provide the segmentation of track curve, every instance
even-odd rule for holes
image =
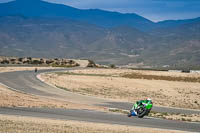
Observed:
[[[63,118],[72,120],[74,119],[84,121],[107,123],[115,124],[130,125],[159,128],[179,130],[198,132],[200,132],[200,123],[192,123],[172,121],[167,120],[153,119],[130,119],[123,115],[116,114],[110,113],[105,113],[99,112],[83,111],[77,110],[78,112],[74,111],[66,110],[48,109],[41,109],[38,113],[38,109],[18,108],[0,108],[0,113],[3,114],[9,113],[11,115],[21,115],[39,117],[41,112],[45,118],[52,118],[52,113],[55,118],[59,119]],[[72,102],[79,103],[97,105],[107,107],[117,108],[124,109],[129,109],[132,105],[132,103],[119,102],[109,101],[111,100],[102,99],[90,96],[85,96],[65,91],[48,85],[37,79],[36,76],[38,73],[34,73],[33,71],[19,71],[17,72],[12,72],[0,73],[0,83],[1,83],[14,89],[21,92],[58,99],[60,99]],[[170,108],[162,107],[154,107],[153,109],[154,111],[163,112],[180,113],[191,114],[196,113],[200,114],[200,111],[194,110],[187,110]],[[64,71],[62,70],[40,70],[39,73],[50,72],[57,71]],[[64,70],[70,70],[79,69],[81,68],[69,68]],[[77,113],[80,114],[77,117]]]

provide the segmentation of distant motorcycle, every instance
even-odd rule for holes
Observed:
[[[148,115],[151,110],[153,106],[153,103],[151,102],[146,103],[144,99],[144,101],[138,102],[137,102],[134,104],[132,110],[131,108],[129,115],[128,113],[128,117],[135,116],[139,117],[137,118],[142,118],[146,115]]]

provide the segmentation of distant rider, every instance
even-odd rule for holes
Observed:
[[[36,74],[38,70],[36,69],[38,68],[35,68],[35,72]]]

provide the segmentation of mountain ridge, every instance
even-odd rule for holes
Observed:
[[[118,26],[127,25],[137,28],[141,30],[147,30],[149,26],[153,26],[154,24],[155,23],[143,17],[133,13],[131,14],[123,14],[118,12],[114,12],[106,11],[98,9],[79,9],[71,7],[66,5],[49,3],[44,1],[38,0],[37,1],[31,0],[15,0],[17,1],[7,2],[9,3],[0,4],[0,16],[14,15],[19,14],[29,17],[62,17],[79,21],[83,21],[89,23],[94,24],[98,26],[109,28]],[[27,6],[24,6],[25,3]]]
[[[66,15],[66,8],[59,9],[59,11],[51,10],[60,5],[61,4],[54,4],[38,0],[37,1],[33,0],[32,7],[27,6],[27,0],[17,0],[17,1],[4,4],[0,4],[0,55],[5,56],[18,56],[23,57],[27,56],[40,57],[45,57],[49,58],[58,57],[90,59],[97,61],[99,63],[110,64],[110,63],[122,65],[127,64],[140,64],[152,66],[157,66],[168,65],[173,66],[196,65],[200,65],[199,55],[200,57],[200,27],[200,18],[185,20],[181,20],[177,21],[171,20],[155,23],[149,20],[134,14],[122,14],[114,12],[110,12],[97,9],[81,10],[63,5],[60,7],[67,7],[69,10],[69,16],[62,16],[62,13]],[[21,9],[21,3],[25,2],[27,9]],[[75,14],[80,13],[80,14],[74,16],[74,11],[71,15],[71,10],[75,10]],[[9,9],[16,9],[6,12],[5,11]],[[27,10],[31,11],[32,12],[31,16]],[[59,16],[55,15],[60,12],[62,12]],[[40,3],[39,8],[37,8],[38,4],[33,3]],[[34,16],[37,12],[40,16]],[[26,11],[29,15],[22,13]],[[49,10],[44,11],[44,7]],[[19,6],[15,6],[17,2]],[[8,4],[10,7],[6,8]],[[131,20],[126,20],[131,18]],[[136,23],[131,23],[133,21]]]

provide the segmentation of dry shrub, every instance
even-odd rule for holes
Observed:
[[[126,74],[122,75],[122,77],[134,79],[140,79],[155,80],[163,80],[172,81],[176,81],[191,82],[199,82],[200,84],[200,78],[198,77],[176,77],[168,76],[152,75],[148,75],[137,73],[133,73],[129,74]]]

